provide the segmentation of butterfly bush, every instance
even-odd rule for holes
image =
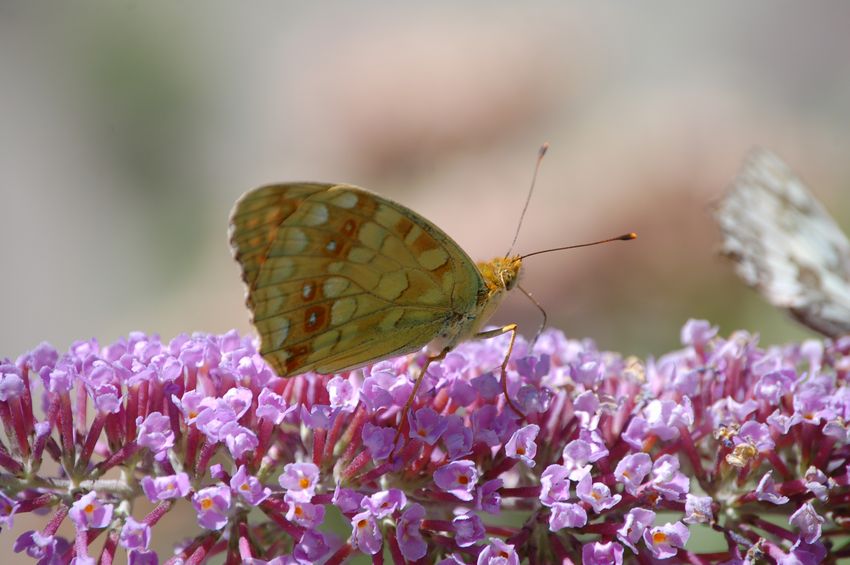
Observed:
[[[103,347],[93,340],[74,343],[64,355],[44,343],[13,361],[0,359],[0,411],[5,437],[0,445],[0,540],[41,563],[108,563],[125,558],[131,563],[199,563],[217,554],[225,563],[338,564],[359,553],[375,561],[459,564],[682,562],[699,563],[816,563],[850,556],[840,537],[850,525],[848,463],[850,339],[759,348],[756,337],[740,331],[723,340],[706,321],[690,321],[682,330],[683,348],[656,359],[641,360],[598,351],[592,342],[569,340],[556,330],[545,333],[533,347],[519,339],[507,368],[508,390],[522,417],[506,403],[500,381],[506,338],[465,343],[430,369],[408,415],[401,417],[425,354],[382,362],[344,375],[277,378],[258,354],[254,340],[236,334],[179,336],[167,343],[140,333]],[[196,532],[167,555],[158,555],[150,548],[159,520],[179,504],[194,510]],[[28,512],[43,516],[43,527],[11,536],[14,519]],[[712,551],[693,549],[694,535],[714,539]]]

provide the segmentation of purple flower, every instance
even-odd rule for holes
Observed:
[[[414,503],[404,511],[398,521],[396,529],[396,538],[400,549],[405,559],[412,561],[416,561],[424,557],[427,551],[427,545],[421,535],[420,529],[425,513],[424,507],[417,503]]]
[[[319,469],[314,463],[290,463],[285,465],[283,473],[279,476],[279,484],[291,495],[293,499],[308,502],[310,501],[315,493],[319,478]]]
[[[607,543],[597,542],[584,544],[582,548],[582,565],[622,565],[623,561],[624,548],[619,544],[613,541]]]
[[[434,481],[439,488],[456,496],[459,500],[469,501],[473,500],[473,494],[478,478],[478,471],[474,462],[466,460],[460,461],[453,461],[437,469],[434,474]]]
[[[38,560],[39,565],[51,565],[54,563],[61,563],[61,557],[69,547],[69,543],[65,539],[43,534],[36,531],[27,531],[19,536],[14,543],[13,550],[17,553],[25,551],[28,556]]]
[[[652,554],[656,559],[667,559],[676,555],[679,547],[683,549],[689,537],[689,530],[682,522],[675,522],[656,527],[645,529],[643,535],[643,539],[646,545]]]
[[[305,502],[289,493],[285,494],[285,501],[288,506],[286,518],[307,529],[314,529],[323,523],[325,514],[325,507],[321,504],[313,504],[309,502]]]
[[[443,417],[438,414],[431,407],[426,407],[418,410],[409,416],[410,430],[409,437],[420,440],[429,445],[434,445],[439,439],[445,431],[447,427],[447,423]]]
[[[626,514],[623,526],[617,530],[617,537],[627,546],[634,551],[637,552],[635,545],[643,536],[645,531],[655,521],[655,512],[642,508],[633,508]]]
[[[269,420],[276,425],[280,424],[284,419],[288,415],[296,410],[297,406],[288,406],[282,395],[275,393],[269,389],[263,389],[258,396],[258,405],[256,411],[257,417]]]
[[[626,492],[630,494],[635,495],[643,480],[652,469],[652,460],[648,454],[642,452],[627,455],[619,462],[614,472],[615,479],[624,484]]]
[[[157,554],[153,551],[132,550],[128,552],[128,565],[159,565],[159,560]]]
[[[338,482],[332,498],[332,503],[339,508],[342,512],[347,514],[355,512],[361,508],[361,504],[364,499],[364,496],[351,489],[341,487]]]
[[[246,502],[254,506],[258,505],[271,495],[271,488],[264,487],[260,480],[253,476],[248,474],[245,465],[240,465],[237,471],[230,480],[230,487],[233,491],[238,493]]]
[[[379,461],[387,458],[392,453],[394,441],[397,433],[394,428],[378,426],[374,425],[370,422],[366,422],[361,433],[361,437],[365,447],[368,449],[372,458]],[[403,439],[399,436],[399,445]]]
[[[584,508],[579,504],[574,503],[556,502],[551,507],[551,512],[549,520],[549,526],[551,531],[556,531],[565,528],[579,528],[584,526],[587,522],[587,514]]]
[[[500,512],[501,498],[499,491],[502,487],[503,483],[502,479],[493,479],[486,482],[475,490],[475,509],[482,510],[491,514],[497,514]]]
[[[4,402],[20,396],[24,390],[24,382],[20,375],[20,370],[13,365],[7,364],[0,364],[0,401]]]
[[[141,485],[146,495],[151,502],[184,497],[190,492],[191,488],[189,477],[186,473],[181,472],[175,475],[156,477],[144,476],[141,481]]]
[[[713,521],[712,498],[708,496],[695,496],[687,493],[685,505],[685,516],[682,520],[688,524],[702,523],[707,524]]]
[[[718,326],[711,326],[709,322],[702,320],[690,319],[684,326],[681,331],[681,343],[684,345],[690,345],[697,349],[702,349],[712,339],[717,335],[718,330]]]
[[[315,563],[319,562],[330,552],[331,548],[325,535],[321,532],[310,530],[306,530],[299,541],[293,549],[292,554],[297,563]]]
[[[192,501],[197,513],[198,518],[198,522],[202,527],[212,530],[219,530],[228,524],[228,514],[231,503],[231,493],[228,487],[222,485],[204,488],[200,490],[193,496]]]
[[[0,490],[0,527],[4,527],[8,529],[12,529],[14,515],[18,508],[18,503],[14,500],[10,498]]]
[[[542,504],[546,506],[551,506],[557,502],[563,502],[570,498],[570,482],[567,477],[568,473],[566,466],[554,464],[547,467],[541,476],[541,491],[539,497]]]
[[[158,454],[173,447],[175,439],[174,433],[171,428],[170,421],[168,417],[158,412],[152,412],[145,418],[137,417],[138,435],[137,441],[139,445],[149,448],[153,452]]]
[[[70,518],[74,523],[78,530],[83,530],[104,528],[108,526],[112,520],[113,508],[112,504],[102,504],[97,498],[97,494],[94,490],[83,496],[73,503],[68,514]]]
[[[473,434],[471,429],[465,425],[463,418],[453,414],[444,418],[447,423],[446,429],[442,436],[442,441],[446,448],[449,459],[455,460],[467,455],[472,452],[473,438]]]
[[[381,530],[377,522],[370,512],[365,511],[355,515],[352,519],[352,544],[362,552],[374,555],[380,551],[383,543]]]
[[[653,464],[650,481],[652,487],[668,500],[680,500],[684,498],[689,489],[690,480],[684,474],[679,471],[679,459],[674,455],[670,454],[666,454],[659,457]]]
[[[781,495],[776,489],[775,482],[772,477],[772,471],[768,471],[759,482],[756,488],[756,495],[757,499],[767,501],[777,505],[781,505],[787,503],[790,499],[786,496]]]
[[[540,430],[539,426],[534,424],[530,424],[516,431],[505,445],[506,456],[513,458],[519,458],[530,467],[534,467],[535,463],[534,458],[537,452],[537,444],[534,442]]]
[[[456,517],[451,521],[455,531],[455,542],[461,547],[468,547],[475,544],[484,537],[485,529],[481,518],[474,512],[469,511]]]
[[[811,503],[806,502],[795,511],[789,519],[789,524],[793,525],[799,529],[801,538],[806,544],[812,544],[818,540],[821,536],[822,525],[826,519],[818,515]]]
[[[353,411],[357,406],[359,399],[359,389],[356,389],[350,380],[337,376],[328,381],[327,388],[330,399],[331,408]]]
[[[489,544],[478,554],[477,565],[519,565],[520,561],[513,545],[510,545],[497,538],[490,538]]]
[[[619,503],[622,498],[620,494],[612,494],[609,487],[603,483],[599,482],[593,483],[590,473],[586,473],[578,482],[576,488],[576,493],[579,498],[592,506],[594,512],[599,513],[612,507]]]
[[[403,491],[393,488],[388,490],[378,492],[368,497],[363,497],[362,502],[362,508],[369,511],[375,518],[383,518],[392,514],[397,510],[403,508],[407,503],[407,498]]]
[[[136,521],[132,516],[128,516],[121,530],[120,537],[120,542],[122,546],[129,550],[136,549],[146,549],[149,547],[151,531],[150,527],[147,523]]]
[[[225,443],[233,458],[237,460],[247,453],[255,451],[259,445],[259,441],[255,433],[247,428],[238,424],[234,421],[223,424],[219,431],[220,437],[224,439]]]

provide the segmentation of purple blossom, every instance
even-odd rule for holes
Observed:
[[[374,425],[367,421],[364,425],[361,436],[364,444],[369,451],[373,459],[380,461],[386,459],[392,453],[394,442],[396,435],[396,430],[392,428]]]
[[[690,480],[684,474],[679,471],[679,459],[674,455],[670,454],[666,454],[661,456],[653,463],[653,467],[651,472],[650,483],[655,490],[668,500],[683,500],[689,489]]]
[[[582,549],[582,561],[583,565],[622,565],[623,561],[624,547],[613,541],[607,543],[597,542],[585,544]]]
[[[447,427],[447,423],[443,417],[438,414],[430,407],[426,407],[418,410],[409,417],[410,425],[409,437],[420,440],[429,445],[434,445],[439,439],[445,431]]]
[[[574,503],[556,502],[551,507],[551,512],[549,520],[549,526],[550,530],[555,531],[565,528],[579,528],[584,526],[587,522],[587,514],[584,508],[579,504]]]
[[[396,529],[396,538],[400,549],[405,559],[412,561],[416,561],[424,557],[427,551],[427,545],[423,539],[420,530],[422,521],[426,514],[424,507],[419,504],[415,503],[405,509],[398,521]]]
[[[655,519],[655,512],[642,508],[638,507],[630,509],[625,517],[623,525],[617,531],[617,537],[627,546],[634,551],[637,552],[635,545],[643,536],[648,527],[652,525]]]
[[[299,541],[293,549],[292,555],[298,563],[316,563],[321,561],[331,550],[331,546],[325,534],[312,530],[306,530]]]
[[[524,427],[516,431],[511,437],[505,445],[505,450],[508,457],[520,459],[530,467],[534,467],[535,463],[534,458],[537,452],[537,445],[535,441],[540,429],[538,425],[532,424]]]
[[[350,380],[338,376],[333,378],[328,382],[327,387],[330,399],[331,408],[353,411],[357,406],[359,399],[359,390],[357,390]]]
[[[293,499],[309,502],[315,493],[319,478],[319,469],[314,463],[290,463],[284,466],[283,472],[279,478],[279,483]]]
[[[315,529],[323,523],[325,515],[325,509],[324,505],[305,502],[298,497],[291,494],[287,493],[284,500],[289,507],[285,516],[287,520],[292,521],[305,528],[310,529]]]
[[[154,551],[134,550],[128,551],[128,565],[159,565],[159,560],[156,553]]]
[[[146,550],[149,546],[151,534],[151,528],[147,523],[136,521],[132,516],[128,516],[121,530],[120,537],[120,542],[122,546],[129,550],[138,549]]]
[[[826,520],[817,513],[811,503],[807,502],[801,506],[793,513],[789,519],[789,523],[800,530],[800,536],[803,541],[808,544],[812,544],[818,540],[821,536],[822,530],[822,525]]]
[[[656,527],[645,529],[643,535],[643,540],[649,550],[656,559],[667,559],[676,555],[679,548],[684,548],[690,534],[687,526],[680,522],[675,522]]]
[[[772,471],[768,471],[759,482],[756,488],[756,493],[757,499],[770,502],[773,504],[780,505],[787,503],[790,499],[786,496],[782,496],[776,489],[775,482],[772,477]]]
[[[381,549],[383,542],[383,537],[379,526],[374,516],[370,512],[366,511],[355,515],[352,519],[352,541],[353,545],[363,552],[372,555],[377,554]]]
[[[269,420],[276,425],[280,424],[286,416],[295,411],[296,406],[288,406],[282,395],[277,394],[269,389],[263,389],[258,396],[258,405],[256,411],[257,417],[264,419]]]
[[[490,538],[489,544],[478,554],[477,565],[519,565],[520,561],[513,545],[510,545],[497,538]]]
[[[541,491],[539,497],[542,504],[546,506],[551,506],[557,502],[562,502],[570,499],[570,482],[568,478],[568,471],[565,466],[556,464],[548,466],[541,476]]]
[[[685,516],[683,521],[688,524],[694,524],[698,523],[709,524],[713,519],[712,498],[708,496],[697,496],[687,493],[685,505]]]
[[[332,503],[339,508],[342,512],[347,514],[355,512],[361,508],[361,504],[365,497],[352,489],[344,488],[337,484],[337,485],[332,498]]]
[[[113,508],[112,504],[104,504],[98,499],[96,491],[91,491],[81,497],[73,503],[69,512],[69,516],[76,526],[78,530],[83,530],[104,528],[108,526],[112,520]]]
[[[479,516],[474,512],[467,512],[457,516],[451,521],[455,531],[455,541],[461,547],[468,547],[483,539],[485,532],[484,524]]]
[[[247,453],[255,451],[259,445],[259,441],[255,433],[247,428],[238,424],[234,420],[224,424],[219,431],[220,436],[224,441],[232,457],[238,461]]]
[[[174,433],[170,426],[170,421],[168,417],[158,412],[152,412],[144,418],[137,417],[138,435],[137,440],[138,444],[149,449],[153,452],[158,454],[173,447],[175,439]]]
[[[596,513],[600,513],[618,504],[623,497],[619,494],[613,494],[608,486],[601,482],[592,482],[590,473],[586,473],[578,482],[576,488],[576,494],[581,500],[590,505]]]
[[[473,442],[473,432],[465,423],[462,417],[453,414],[446,417],[446,429],[442,436],[442,441],[446,448],[448,457],[453,460],[456,460],[471,453]]]
[[[434,475],[434,483],[442,490],[451,493],[460,500],[469,501],[473,500],[473,493],[478,480],[478,471],[475,465],[472,461],[464,460],[462,461],[453,461],[437,469]]]
[[[502,479],[493,479],[486,482],[475,490],[475,509],[482,510],[491,514],[499,514],[501,506],[501,496],[498,490],[502,488],[503,483]]]
[[[18,503],[9,497],[0,490],[0,527],[4,527],[9,530],[13,527],[14,515],[18,508]]]
[[[190,480],[188,474],[182,472],[174,475],[155,477],[146,476],[142,478],[141,485],[145,494],[151,502],[155,502],[163,500],[185,497],[191,490]]]
[[[238,493],[249,505],[256,506],[269,497],[272,491],[269,487],[264,487],[260,480],[253,476],[249,475],[245,465],[241,465],[231,479],[229,484],[232,491]]]
[[[626,456],[618,463],[614,473],[615,478],[624,485],[626,492],[633,495],[636,494],[639,487],[652,468],[652,461],[649,455],[645,453],[634,453]]]
[[[63,538],[50,535],[45,535],[36,531],[27,531],[20,535],[16,540],[13,546],[14,552],[18,553],[24,551],[28,556],[38,560],[39,565],[50,565],[61,562],[61,557],[71,545]]]
[[[198,522],[201,527],[213,530],[219,530],[225,527],[228,521],[228,514],[231,503],[231,493],[228,487],[222,485],[204,488],[200,490],[193,496],[192,501],[197,513]]]
[[[380,491],[368,497],[363,497],[362,502],[362,508],[369,511],[375,518],[383,518],[390,515],[404,507],[407,503],[407,498],[403,491],[393,488],[384,491]]]

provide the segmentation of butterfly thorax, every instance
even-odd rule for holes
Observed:
[[[477,266],[482,276],[485,285],[479,294],[478,301],[478,322],[477,327],[482,327],[492,315],[506,294],[515,287],[518,281],[522,265],[521,256],[499,257],[486,262],[479,262]]]

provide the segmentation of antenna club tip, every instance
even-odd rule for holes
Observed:
[[[545,155],[549,148],[549,142],[544,142],[541,146],[539,150],[539,157],[541,158]]]
[[[628,240],[633,240],[637,238],[637,233],[633,232],[624,235],[619,238],[619,239],[627,241]]]

